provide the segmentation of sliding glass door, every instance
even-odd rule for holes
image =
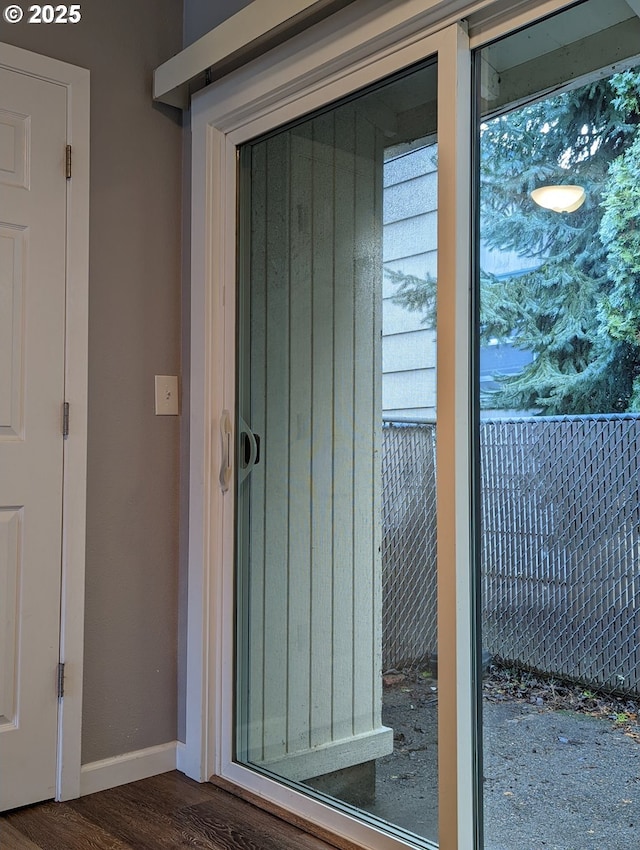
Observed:
[[[637,412],[640,408],[640,321],[637,255],[640,20],[635,0],[544,3],[563,12],[540,22],[537,4],[475,2],[463,24],[449,24],[450,4],[355,2],[194,98],[194,364],[206,352],[202,381],[194,380],[192,543],[204,570],[189,581],[191,628],[204,624],[192,667],[203,700],[187,721],[187,744],[207,770],[261,802],[302,816],[315,828],[372,848],[439,845],[448,850],[597,846],[605,850],[634,845],[636,771],[610,776],[627,744],[637,746],[638,582]],[[612,749],[599,761],[593,732],[566,731],[575,709],[592,721],[609,721]],[[210,484],[203,471],[220,462],[220,488]],[[471,46],[474,50],[476,92],[471,96]]]
[[[194,252],[193,333],[208,349],[206,388],[191,386],[211,413],[215,436],[192,479],[196,496],[202,470],[219,462],[213,487],[191,502],[195,541],[200,533],[205,575],[188,585],[194,608],[204,599],[209,642],[197,663],[211,672],[202,702],[210,723],[200,740],[208,772],[261,802],[301,815],[314,827],[371,848],[472,846],[477,818],[471,572],[469,334],[470,50],[465,28],[455,24],[434,32],[418,13],[408,25],[393,4],[364,23],[354,8],[345,11],[339,40],[329,36],[330,23],[286,47],[297,52],[285,71],[268,55],[197,97],[193,117],[194,149],[194,182],[195,228],[206,249]],[[194,456],[207,441],[211,425],[191,439]],[[187,717],[187,739],[201,718]]]

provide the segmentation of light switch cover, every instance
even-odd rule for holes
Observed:
[[[155,375],[155,411],[156,415],[179,415],[179,409],[178,376],[173,376]]]

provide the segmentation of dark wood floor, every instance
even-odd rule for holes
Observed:
[[[64,803],[43,803],[0,815],[0,850],[172,850],[177,847],[195,850],[333,850],[328,844],[210,784],[197,784],[176,771]]]

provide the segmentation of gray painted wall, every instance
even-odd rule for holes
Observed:
[[[184,46],[187,46],[249,4],[253,0],[184,0]]]
[[[171,0],[84,0],[81,24],[61,26],[0,24],[0,40],[88,68],[91,72],[91,179],[88,468],[85,667],[83,721],[83,763],[174,740],[177,727],[177,609],[179,422],[176,417],[154,417],[154,374],[180,374],[181,172],[182,131],[179,112],[154,107],[151,98],[152,69],[182,48],[182,3]]]

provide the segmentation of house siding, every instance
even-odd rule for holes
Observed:
[[[386,161],[384,167],[384,202],[383,255],[385,269],[422,278],[437,277],[437,148],[435,144],[427,145]],[[383,415],[387,418],[427,418],[435,416],[436,400],[436,330],[425,326],[422,312],[410,311],[394,300],[397,285],[386,276],[383,285],[382,344],[383,384],[382,398]]]

